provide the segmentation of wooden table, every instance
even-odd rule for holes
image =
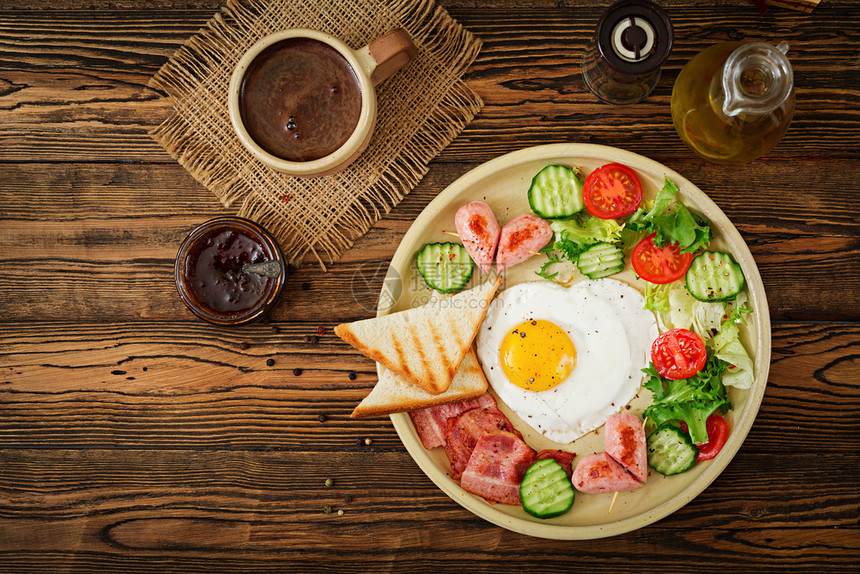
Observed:
[[[33,0],[22,3],[2,0],[0,14],[0,505],[0,572],[349,572],[654,571],[856,572],[860,561],[860,412],[860,233],[858,197],[860,6],[847,0],[826,0],[810,14],[773,7],[764,17],[744,0],[674,0],[662,2],[675,24],[676,44],[655,93],[643,103],[621,107],[601,104],[583,88],[579,65],[583,44],[608,0],[442,0],[451,15],[483,39],[485,46],[466,78],[486,105],[464,132],[434,160],[420,185],[326,272],[308,264],[289,276],[286,295],[268,322],[232,330],[208,326],[187,313],[173,286],[176,247],[192,227],[213,216],[231,214],[147,135],[169,113],[169,102],[146,82],[220,7],[220,0]],[[639,531],[605,540],[562,542],[532,538],[496,527],[470,514],[442,493],[413,462],[387,419],[349,420],[348,413],[377,380],[374,365],[331,334],[335,324],[368,316],[381,286],[381,275],[353,298],[347,287],[362,266],[388,262],[407,228],[431,199],[466,171],[501,154],[533,145],[572,141],[614,145],[660,161],[697,184],[727,213],[751,248],[764,279],[773,325],[772,367],[761,410],[741,450],[718,479],[682,510]],[[682,65],[705,46],[730,39],[788,40],[796,78],[797,114],[785,138],[765,159],[732,169],[703,162],[686,148],[673,130],[669,109],[671,87]]]

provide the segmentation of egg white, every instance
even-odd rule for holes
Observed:
[[[647,366],[651,343],[658,334],[655,314],[644,309],[644,298],[636,289],[618,280],[607,278],[580,282],[568,288],[553,283],[540,281],[521,283],[499,293],[491,305],[477,335],[477,353],[489,382],[498,397],[528,425],[555,442],[566,444],[603,425],[608,417],[633,399],[638,391],[643,377],[640,369]],[[541,319],[553,322],[566,332],[576,347],[576,364],[570,375],[554,388],[544,391],[526,390],[510,382],[503,372],[500,362],[500,347],[505,335],[521,323],[532,319]]]

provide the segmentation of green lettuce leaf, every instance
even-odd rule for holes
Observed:
[[[675,196],[679,189],[673,182],[666,177],[662,188],[655,198],[653,204],[647,212],[643,206],[633,214],[627,224],[631,230],[647,233],[656,233],[655,244],[659,246],[678,243],[682,251],[691,253],[707,247],[711,239],[711,231],[707,221],[701,217],[691,212],[686,206],[675,200]]]
[[[645,287],[645,302],[644,309],[653,311],[660,314],[668,313],[671,309],[670,300],[671,284],[657,284],[646,282]]]
[[[662,378],[651,363],[643,372],[650,377],[643,385],[653,393],[653,404],[644,410],[643,416],[648,417],[656,427],[673,420],[683,421],[687,424],[691,439],[697,445],[708,441],[706,422],[709,415],[718,410],[725,414],[732,406],[728,400],[726,388],[721,379],[723,374],[728,368],[728,364],[709,352],[706,364],[697,375],[688,379],[670,380]]]
[[[754,381],[754,369],[753,362],[743,345],[738,338],[734,338],[717,351],[715,355],[718,358],[726,362],[729,366],[721,378],[724,385],[731,386],[741,389],[749,389]]]
[[[549,224],[554,233],[556,242],[563,241],[568,241],[586,248],[597,243],[614,243],[619,240],[622,226],[613,219],[606,220],[593,217],[578,217],[574,217],[554,220]]]
[[[715,350],[715,356],[729,364],[728,368],[722,378],[725,385],[741,389],[749,389],[754,381],[754,367],[753,362],[740,340],[740,331],[736,323],[744,322],[744,315],[752,311],[745,306],[746,296],[742,292],[733,303],[728,305],[727,317],[720,327],[720,331],[709,343]]]
[[[550,226],[554,233],[554,241],[539,251],[547,255],[548,260],[537,274],[542,277],[549,279],[555,277],[556,273],[549,274],[549,266],[560,262],[559,254],[563,259],[576,263],[580,254],[598,243],[613,243],[618,241],[623,227],[614,220],[603,220],[584,213],[580,213],[569,218],[552,220]]]

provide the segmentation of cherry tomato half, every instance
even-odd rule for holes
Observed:
[[[724,418],[718,413],[713,413],[707,418],[706,425],[708,436],[708,442],[699,446],[699,452],[696,459],[700,461],[710,460],[716,457],[726,443],[728,435],[728,425]]]
[[[670,283],[683,277],[691,265],[692,259],[692,253],[683,253],[677,243],[660,248],[654,244],[655,233],[646,237],[635,246],[632,253],[631,261],[634,271],[645,280],[657,284],[663,284]]]
[[[634,212],[640,205],[642,198],[642,190],[640,181],[632,169],[617,163],[611,163],[602,166],[593,171],[585,180],[583,190],[583,198],[586,209],[592,216],[603,219],[614,219]]]
[[[708,436],[708,442],[696,446],[700,449],[695,460],[701,461],[710,460],[716,457],[726,443],[728,435],[728,425],[724,418],[718,413],[712,413],[708,418],[706,422],[706,428]],[[689,432],[687,424],[681,420],[680,428],[685,434]]]
[[[707,359],[707,354],[704,342],[697,334],[686,329],[673,329],[658,336],[652,344],[651,349],[651,360],[659,374],[666,379],[675,380],[690,378],[700,371],[704,366]]]

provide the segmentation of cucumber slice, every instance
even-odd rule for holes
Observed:
[[[520,487],[520,494],[524,510],[530,514],[539,518],[549,518],[561,515],[570,509],[574,501],[575,493],[570,479],[560,464],[554,460],[549,458],[537,461],[527,470]]]
[[[580,272],[592,279],[596,279],[605,277],[616,274],[623,270],[624,265],[624,261],[622,249],[618,246],[607,243],[597,243],[580,254],[577,261],[577,267]]]
[[[672,424],[666,423],[649,435],[646,441],[648,462],[650,466],[663,475],[671,475],[678,474],[690,469],[695,463],[699,450],[692,442],[688,435]]]
[[[441,293],[452,293],[460,290],[468,283],[475,266],[473,261],[464,246],[456,243],[432,243],[424,246],[417,255],[416,260],[418,270],[429,287]]]
[[[745,286],[745,277],[739,264],[735,262],[729,254],[718,252],[706,251],[694,258],[686,274],[686,288],[696,299],[706,302],[713,302],[733,299]]]
[[[584,206],[583,197],[583,183],[574,170],[565,166],[557,165],[549,165],[540,171],[532,180],[528,193],[528,199],[532,211],[542,218],[549,219],[568,217],[582,210]]]

